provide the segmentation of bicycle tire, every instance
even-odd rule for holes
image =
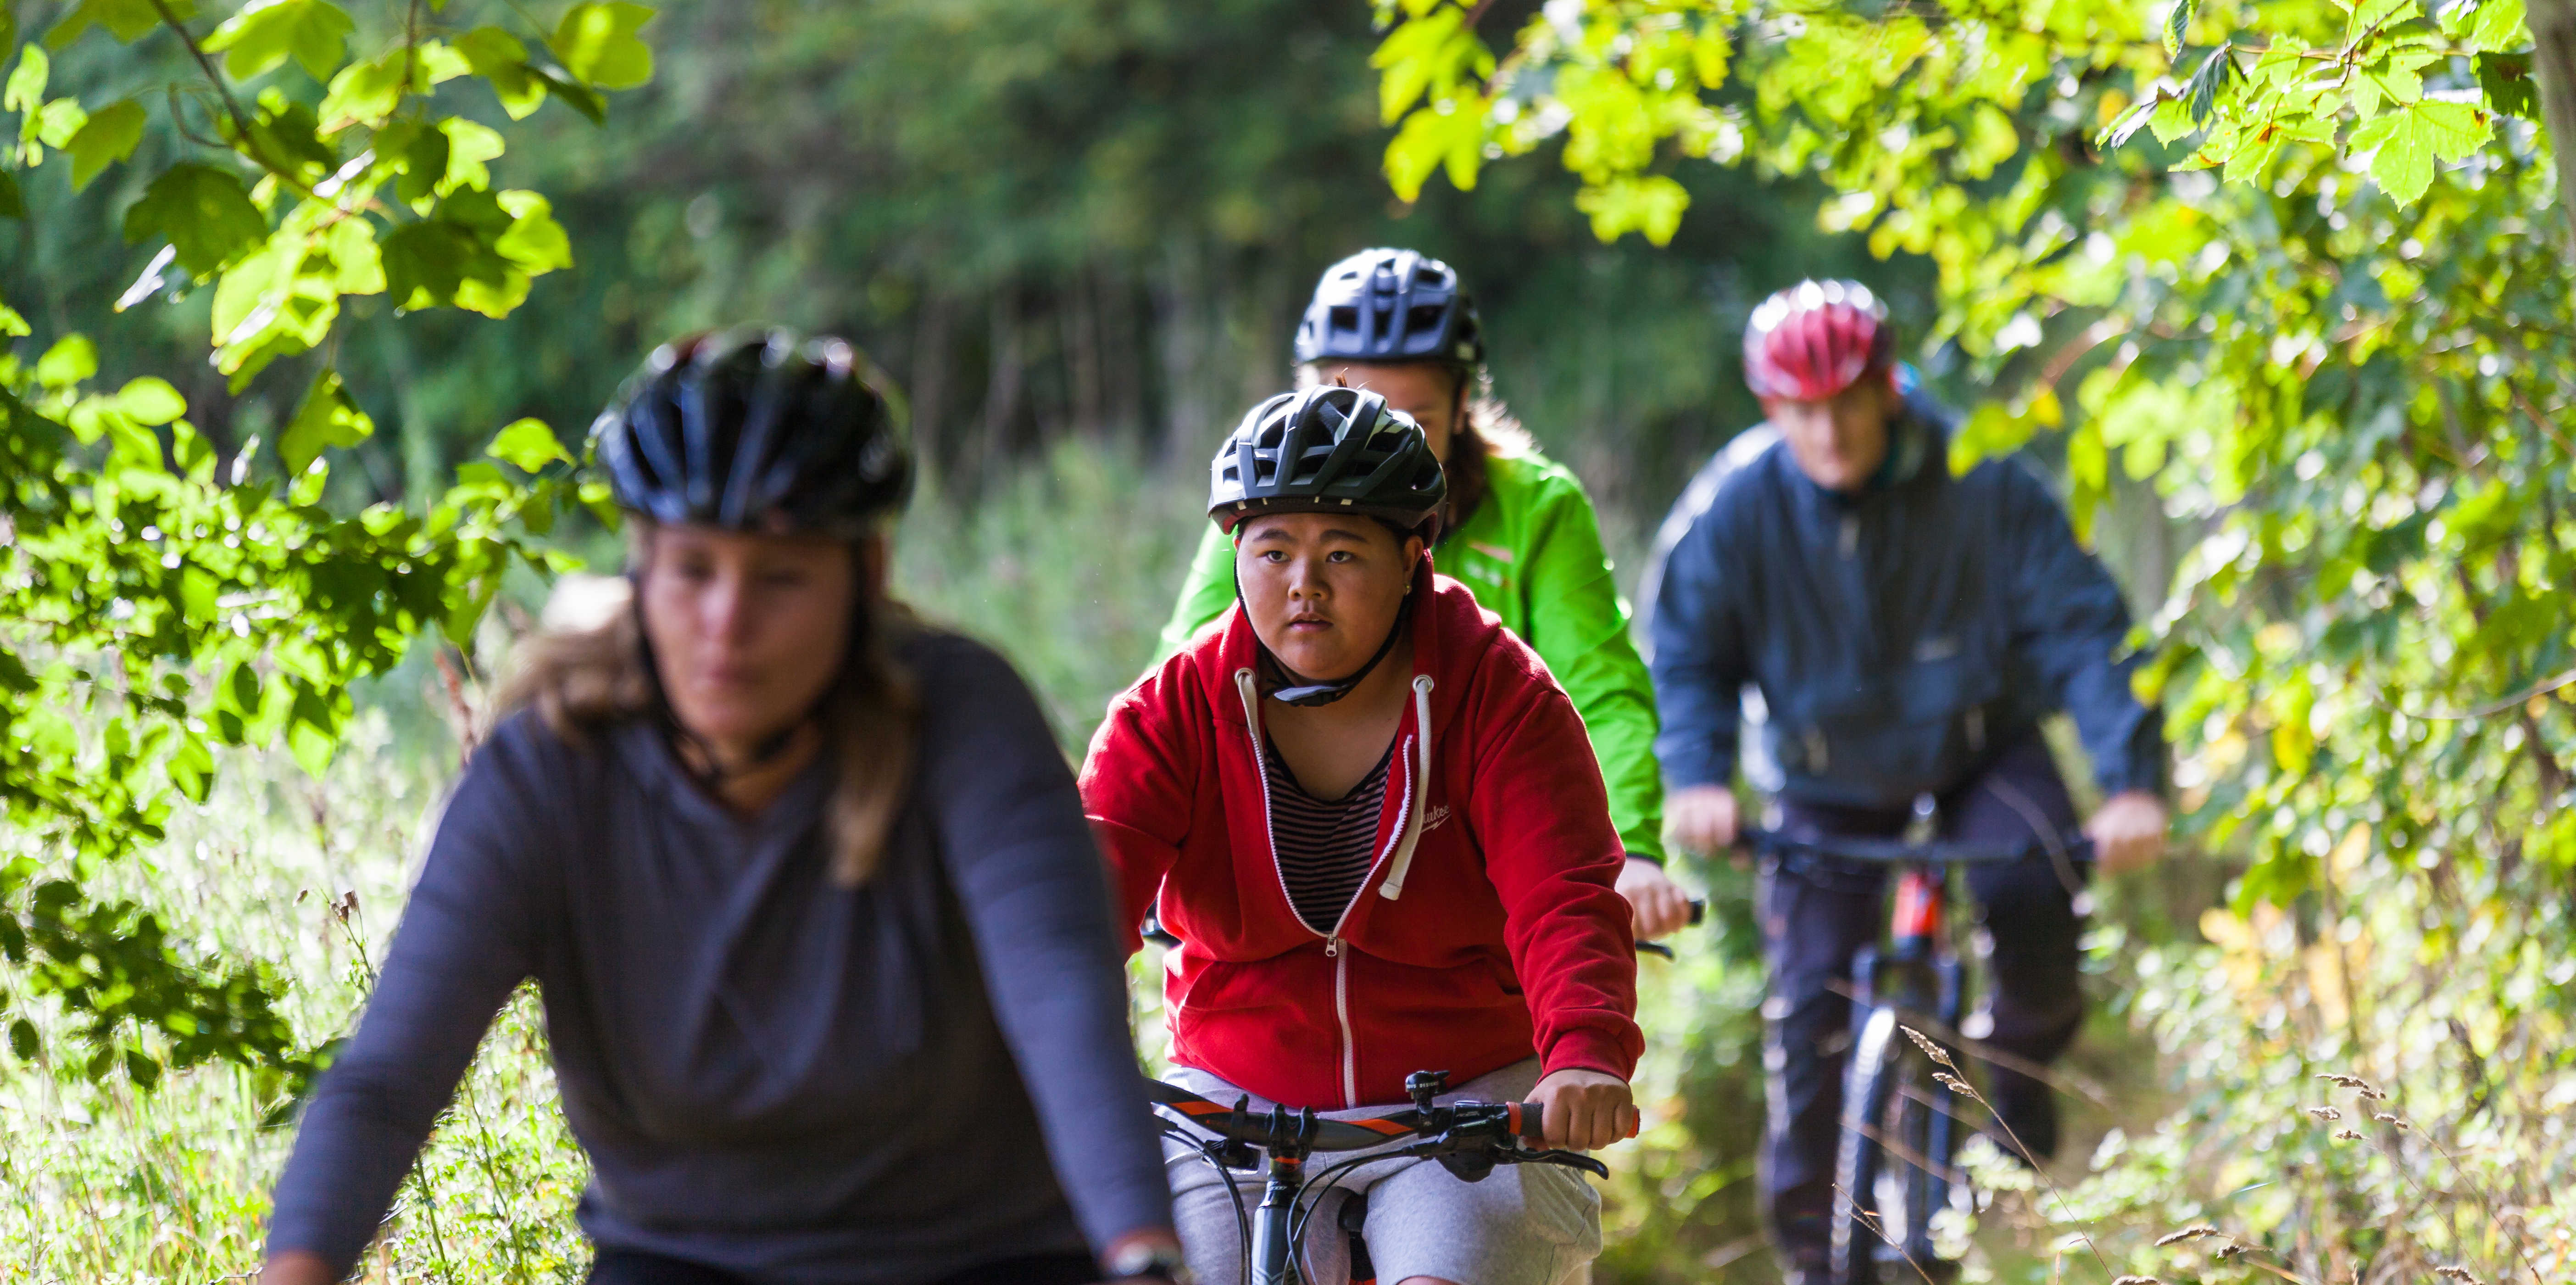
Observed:
[[[1957,1134],[1951,1092],[1934,1081],[1931,1061],[1899,1032],[1900,1016],[1895,1008],[1879,1004],[1868,1009],[1857,1026],[1847,1071],[1843,1124],[1838,1143],[1829,1266],[1834,1285],[1884,1285],[1891,1280],[1944,1280],[1955,1275],[1956,1266],[1937,1257],[1928,1227],[1933,1214],[1951,1201],[1950,1153]],[[1947,1130],[1936,1126],[1945,1116],[1955,1121]]]

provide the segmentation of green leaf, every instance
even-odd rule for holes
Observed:
[[[1470,94],[1459,99],[1414,110],[1388,145],[1383,162],[1384,171],[1399,199],[1409,202],[1417,199],[1425,182],[1434,170],[1445,169],[1454,185],[1469,191],[1475,185],[1486,134],[1484,99]]]
[[[371,419],[348,396],[340,376],[327,367],[318,372],[301,406],[278,440],[280,458],[290,477],[301,476],[325,448],[354,446],[370,437],[375,429]]]
[[[2419,199],[2429,187],[2436,159],[2456,162],[2467,158],[2486,142],[2492,131],[2491,119],[2467,104],[2436,100],[2420,100],[2372,119],[2355,130],[2351,140],[2354,151],[2374,151],[2370,166],[2373,177],[2391,198],[2404,205]]]
[[[26,1018],[18,1018],[11,1023],[9,1035],[11,1050],[20,1061],[33,1062],[41,1051],[40,1037],[35,1027]]]
[[[2532,59],[2529,53],[2487,53],[2477,54],[2476,65],[2481,87],[2490,110],[2534,121],[2541,119],[2537,87],[2532,71]]]
[[[2466,42],[2471,49],[2479,51],[2510,51],[2529,43],[2530,36],[2526,26],[2526,0],[2479,0],[2470,16]]]
[[[32,44],[24,46],[16,67],[12,70],[4,89],[0,89],[0,109],[24,114],[41,106],[49,82],[50,60],[42,46]]]
[[[147,119],[146,112],[141,103],[129,98],[110,105],[92,116],[68,141],[64,149],[71,158],[74,191],[82,189],[108,165],[129,158],[141,140]]]
[[[353,23],[343,11],[326,0],[254,0],[213,32],[202,45],[209,52],[226,52],[225,70],[236,79],[248,79],[265,73],[292,56],[317,82],[328,79],[341,60]]]
[[[490,82],[502,107],[512,120],[524,119],[541,106],[547,94],[545,81],[530,69],[524,44],[504,29],[491,25],[473,29],[457,40],[455,45],[475,74]]]
[[[141,242],[158,235],[172,243],[180,266],[200,280],[213,276],[220,267],[265,239],[269,231],[266,219],[252,202],[239,180],[228,172],[197,163],[182,163],[163,173],[125,214],[122,231],[129,242]]]
[[[1628,231],[1638,231],[1653,245],[1662,246],[1671,242],[1690,198],[1678,182],[1665,175],[1622,175],[1598,186],[1588,186],[1577,192],[1576,207],[1590,217],[1593,234],[1604,243],[1613,242]]]
[[[523,418],[505,427],[488,448],[486,453],[513,465],[525,472],[535,473],[553,461],[570,462],[571,458],[548,425],[534,418]]]
[[[95,25],[105,28],[119,43],[129,44],[162,25],[161,14],[150,0],[82,0],[46,34],[44,44],[57,52]],[[195,14],[193,0],[166,0],[173,19],[183,22]]]
[[[397,195],[406,202],[415,203],[427,200],[434,196],[438,185],[447,175],[450,146],[449,136],[439,129],[421,129],[401,151],[403,173],[397,184]]]
[[[654,16],[654,11],[636,3],[579,3],[565,14],[549,46],[568,72],[585,83],[605,89],[628,89],[648,82],[654,65],[649,47],[634,33]]]
[[[172,385],[160,378],[147,376],[135,379],[126,384],[116,396],[117,410],[138,423],[149,426],[168,424],[180,418],[186,411],[185,401]]]
[[[2169,56],[2179,56],[2185,42],[2186,31],[2195,6],[2195,0],[2175,0],[2168,14],[2164,30],[2166,48]]]
[[[528,69],[530,74],[543,83],[552,96],[572,107],[595,125],[605,124],[605,98],[594,89],[554,70],[531,63]]]
[[[37,381],[44,388],[57,390],[64,389],[92,378],[98,370],[97,350],[91,340],[81,334],[69,334],[55,342],[39,360],[36,370]]]

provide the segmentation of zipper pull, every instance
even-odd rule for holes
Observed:
[[[1855,515],[1848,515],[1843,518],[1840,533],[1840,550],[1843,557],[1847,559],[1853,557],[1856,551],[1859,533],[1859,518]]]
[[[1326,942],[1325,951],[1327,958],[1337,958],[1339,953],[1340,941],[1337,936],[1329,936]]]

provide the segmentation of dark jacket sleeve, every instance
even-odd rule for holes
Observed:
[[[2071,714],[2104,794],[2163,788],[2166,760],[2160,712],[2137,699],[2130,679],[2145,657],[2127,647],[2131,620],[2120,589],[2101,561],[2079,545],[2063,510],[2038,478],[2016,462],[2003,462],[2004,565],[2011,569],[2011,646],[2038,670],[2058,705]]]
[[[1039,1114],[1049,1158],[1084,1230],[1096,1249],[1135,1231],[1172,1227],[1167,1182],[1128,1027],[1127,996],[1102,868],[1071,772],[1055,746],[1048,723],[1020,677],[997,654],[962,640],[945,640],[938,648],[940,673],[926,676],[925,695],[940,704],[923,737],[924,794],[936,808],[941,850],[972,930],[994,1012]]]
[[[535,969],[535,946],[550,884],[538,870],[546,815],[533,798],[532,744],[542,731],[524,721],[508,725],[475,756],[447,802],[364,1015],[343,1055],[320,1080],[275,1193],[268,1252],[308,1251],[345,1276],[371,1241],[438,1115],[445,1108],[498,1008]]]
[[[1728,560],[1743,554],[1724,545],[1723,503],[1717,503],[1691,521],[1664,561],[1650,625],[1653,680],[1662,728],[1655,745],[1668,789],[1732,784],[1740,737],[1741,689],[1750,676],[1742,615],[1728,572]]]

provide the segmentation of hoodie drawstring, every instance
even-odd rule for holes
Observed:
[[[1379,894],[1390,901],[1399,899],[1422,830],[1428,795],[1428,778],[1431,766],[1430,694],[1435,683],[1429,675],[1417,675],[1412,682],[1417,723],[1417,769],[1414,775],[1415,805],[1409,809],[1403,836],[1396,851],[1389,874],[1379,887]]]

